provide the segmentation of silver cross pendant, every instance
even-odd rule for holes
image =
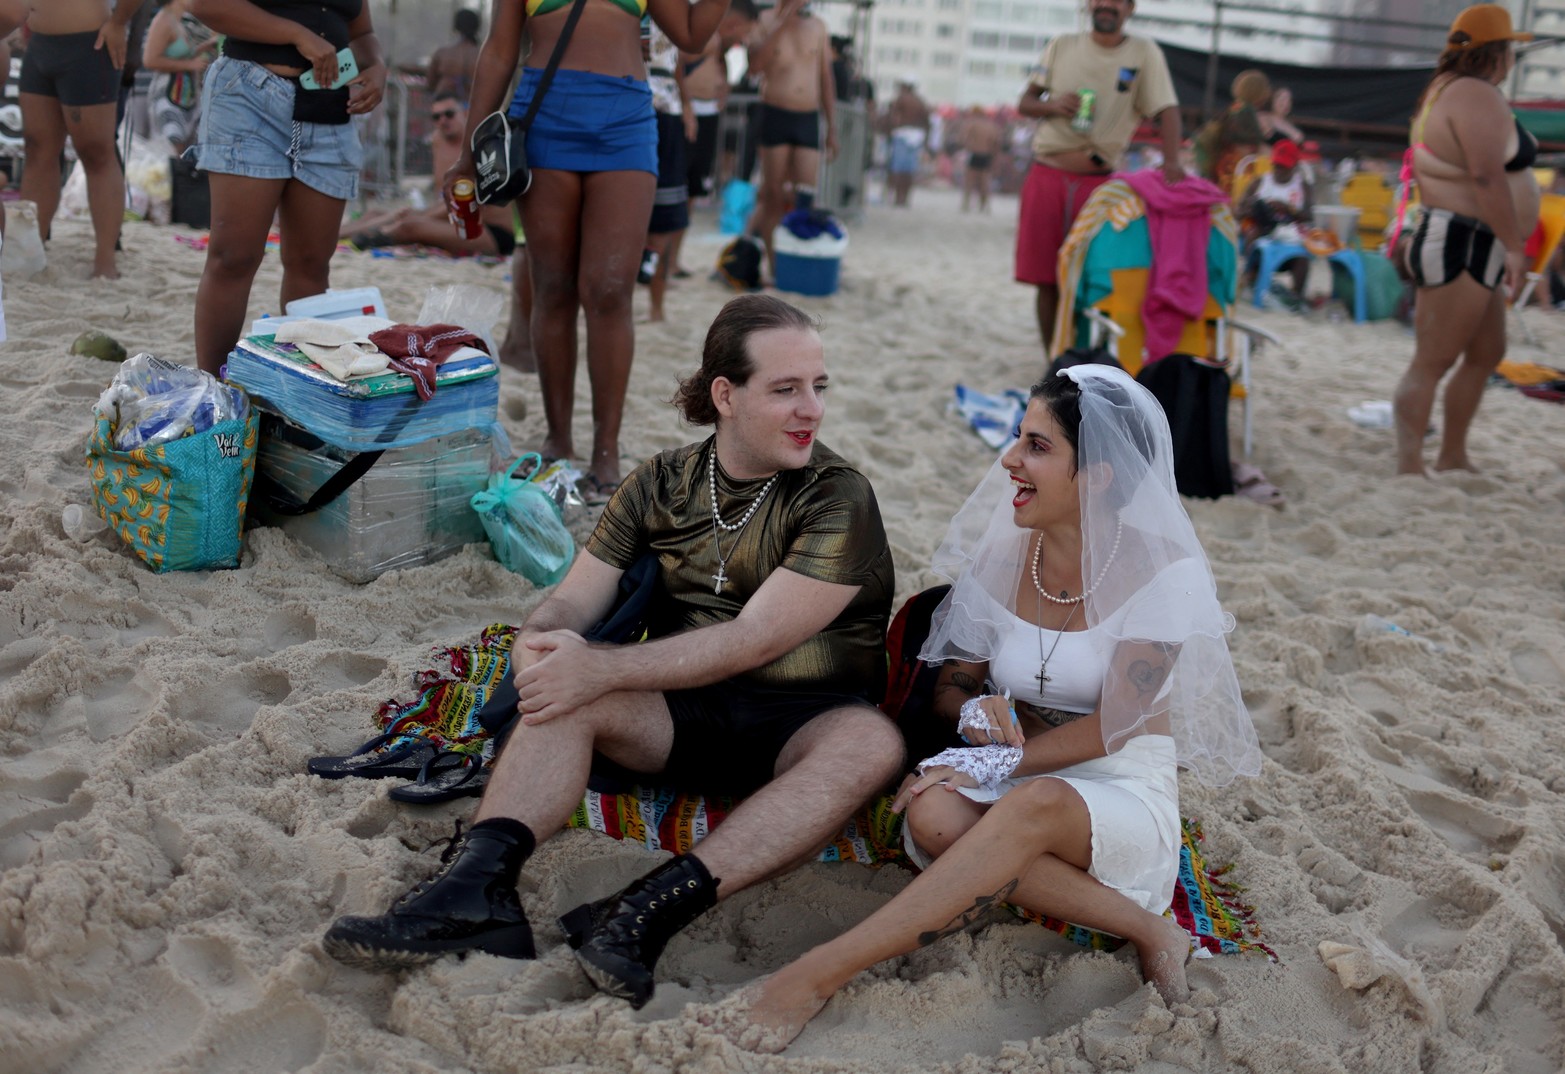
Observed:
[[[724,583],[729,579],[725,572],[724,565],[720,563],[718,572],[713,575],[714,583],[714,593],[720,596]]]
[[[1052,681],[1052,677],[1046,675],[1046,663],[1040,666],[1040,671],[1034,676],[1039,685],[1039,689],[1040,695],[1043,691],[1043,687],[1045,683]]]

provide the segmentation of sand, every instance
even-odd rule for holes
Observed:
[[[1281,962],[1236,955],[1195,964],[1192,1003],[1165,1009],[1125,955],[1086,954],[1033,927],[1003,920],[862,974],[780,1058],[744,1055],[700,1027],[685,1004],[716,1000],[864,916],[908,880],[904,872],[816,864],[727,900],[670,944],[654,1002],[640,1013],[590,990],[551,921],[649,867],[643,851],[586,833],[552,839],[525,872],[524,898],[542,947],[537,962],[448,958],[400,977],[367,976],[326,958],[318,938],[337,914],[376,910],[433,867],[435,843],[471,803],[418,809],[389,802],[384,784],[310,778],[304,760],[366,739],[377,702],[407,693],[432,646],[462,643],[491,621],[521,622],[540,594],[475,545],[444,561],[353,586],[275,528],[251,532],[239,570],[156,576],[102,535],[80,545],[62,532],[61,508],[89,499],[81,456],[91,406],[113,369],[65,350],[82,328],[104,328],[135,349],[191,362],[191,312],[202,259],[161,227],[128,226],[123,280],[90,283],[86,224],[64,221],[45,275],[4,281],[11,341],[0,350],[6,420],[0,437],[0,1074],[289,1071],[942,1071],[1559,1072],[1565,1061],[1565,559],[1565,408],[1491,388],[1472,439],[1481,474],[1393,479],[1390,433],[1353,425],[1348,407],[1388,396],[1412,349],[1406,329],[1257,313],[1287,344],[1257,357],[1255,460],[1289,496],[1284,511],[1241,500],[1189,503],[1236,627],[1230,645],[1267,757],[1261,777],[1215,793],[1186,778],[1182,810],[1203,821],[1212,863],[1230,863]],[[800,302],[821,317],[833,383],[823,440],[863,468],[880,496],[903,598],[935,580],[925,566],[946,522],[993,456],[947,408],[957,381],[988,391],[1024,386],[1039,372],[1029,292],[1008,279],[1015,202],[999,198],[993,216],[961,215],[951,193],[920,189],[909,213],[875,205],[855,230],[838,295]],[[669,292],[670,324],[641,326],[623,446],[631,462],[692,438],[665,403],[726,293],[698,273]],[[379,285],[394,315],[412,316],[430,285],[460,281],[504,290],[503,268],[342,254],[333,265],[336,286]],[[543,430],[535,379],[508,370],[502,385],[502,420],[520,447]],[[1548,363],[1565,342],[1565,316],[1528,312],[1542,346],[1513,355]],[[251,312],[272,310],[280,270],[274,253],[260,273]],[[701,216],[686,259],[699,270],[718,248]],[[1359,626],[1373,612],[1444,647]],[[586,376],[581,377],[577,437],[587,444]]]

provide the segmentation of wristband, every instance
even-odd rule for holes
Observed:
[[[986,790],[997,791],[1000,783],[1011,776],[1022,759],[1022,747],[1004,745],[991,745],[962,749],[949,749],[923,761],[914,770],[920,776],[930,767],[948,766],[969,776]]]

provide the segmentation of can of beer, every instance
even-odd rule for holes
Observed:
[[[476,187],[474,181],[467,179],[459,179],[453,183],[451,190],[451,199],[448,215],[458,235],[463,238],[470,239],[478,238],[483,232],[483,224],[481,218],[481,209],[476,198]]]
[[[1091,129],[1095,110],[1096,92],[1088,87],[1078,91],[1079,103],[1078,108],[1071,122],[1072,129],[1083,133]]]

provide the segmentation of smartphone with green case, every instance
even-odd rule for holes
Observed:
[[[338,72],[336,82],[329,88],[334,89],[344,85],[356,76],[359,72],[354,56],[350,48],[345,47],[337,52]],[[307,90],[321,89],[311,67],[301,75],[299,81],[301,87]]]

